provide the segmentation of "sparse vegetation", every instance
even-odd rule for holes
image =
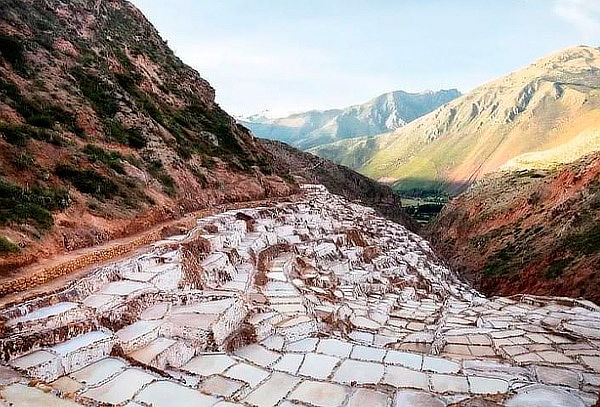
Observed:
[[[29,125],[9,124],[0,122],[0,133],[8,143],[21,147],[24,147],[30,139],[34,139],[47,142],[59,146],[64,146],[66,143],[65,139],[56,132],[46,129],[37,128]]]
[[[32,223],[41,230],[47,230],[51,228],[53,224],[52,211],[66,208],[70,203],[70,198],[68,192],[62,189],[37,187],[31,188],[26,188],[0,181],[0,224],[6,225],[12,222],[19,224]]]
[[[109,199],[120,192],[119,187],[116,183],[100,174],[93,169],[80,170],[68,164],[61,164],[56,167],[55,172],[57,176],[73,185],[78,190],[83,193],[89,194],[94,197],[100,200]]]
[[[112,151],[108,151],[96,145],[88,144],[83,151],[89,158],[92,162],[100,162],[104,164],[109,168],[117,172],[117,173],[124,174],[125,170],[122,164],[122,156],[117,152]]]
[[[568,236],[564,241],[564,245],[576,255],[589,255],[597,253],[600,251],[600,224],[596,224],[592,227],[581,232]]]
[[[549,279],[554,279],[562,276],[565,271],[569,265],[573,262],[573,258],[565,258],[563,259],[557,259],[552,262],[549,266],[545,273],[545,277]]]
[[[96,112],[103,118],[112,118],[118,111],[118,102],[114,94],[115,93],[113,87],[106,81],[96,76],[85,72],[82,68],[76,67],[71,72],[72,76],[76,79],[78,85],[85,98],[89,100]]]
[[[4,236],[0,236],[0,254],[16,253],[20,252],[20,247],[10,241],[5,237]]]
[[[163,185],[163,190],[170,196],[174,196],[176,191],[176,184],[174,179],[168,173],[160,159],[150,159],[147,166],[148,172]]]
[[[146,147],[148,141],[139,128],[125,128],[117,119],[107,119],[103,122],[106,135],[111,139],[123,144],[125,144],[137,149]]]

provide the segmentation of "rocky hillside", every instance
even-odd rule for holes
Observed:
[[[565,164],[550,170],[522,170],[498,174],[478,182],[468,191],[451,201],[428,230],[432,242],[457,270],[462,272],[487,294],[531,293],[583,297],[600,303],[600,162],[600,154],[596,153],[570,164]]]
[[[303,182],[322,184],[331,192],[352,201],[360,201],[366,205],[374,208],[382,215],[403,225],[412,230],[416,230],[416,225],[412,219],[406,215],[401,206],[400,198],[388,187],[343,166],[336,164],[329,160],[320,158],[312,154],[300,151],[282,142],[264,139],[260,141],[267,150],[271,152],[280,166],[287,168]]]
[[[348,165],[366,175],[393,185],[394,189],[413,192],[461,192],[465,186],[489,173],[505,167],[514,169],[535,167],[545,168],[552,164],[572,161],[590,152],[600,150],[600,49],[581,46],[564,50],[544,58],[527,67],[488,83],[391,133],[370,138],[360,138],[317,147],[311,151],[323,157]]]
[[[273,119],[257,116],[240,121],[258,137],[282,141],[303,150],[320,145],[355,137],[376,135],[397,129],[460,96],[456,89],[433,92],[411,93],[400,91],[390,92],[379,96],[363,104],[351,106],[343,109],[335,109],[323,111],[312,111],[295,114],[282,118]]]
[[[39,1],[5,0],[0,3],[0,188],[0,271],[5,272],[47,255],[80,248],[139,231],[164,220],[176,218],[184,213],[223,202],[250,200],[292,193],[297,189],[287,171],[278,168],[267,151],[215,103],[215,90],[193,70],[178,59],[152,26],[134,6],[123,0],[51,0]]]

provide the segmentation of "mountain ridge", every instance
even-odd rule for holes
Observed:
[[[372,137],[347,140],[312,148],[311,152],[340,163],[347,163],[364,174],[389,183],[399,190],[411,189],[414,185],[402,185],[402,180],[422,176],[430,185],[424,187],[447,191],[445,184],[466,185],[499,168],[510,160],[534,151],[550,149],[573,140],[580,133],[595,128],[599,118],[600,94],[599,90],[600,50],[592,47],[580,46],[560,51],[540,59],[533,64],[487,83],[393,132]],[[356,154],[365,144],[370,148],[356,159]]]
[[[254,116],[255,120],[248,120],[238,119],[242,124],[250,129],[257,137],[273,139],[284,142],[303,150],[332,141],[382,133],[403,126],[419,117],[452,100],[461,94],[455,89],[411,93],[399,90],[382,94],[364,103],[354,105],[339,109],[317,110],[295,113],[285,117],[271,119]]]

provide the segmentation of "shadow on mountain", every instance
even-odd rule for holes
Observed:
[[[432,179],[416,177],[408,177],[395,182],[390,187],[399,195],[407,197],[422,198],[443,198],[450,199],[464,192],[471,184],[467,182],[455,182],[443,181],[436,179]]]

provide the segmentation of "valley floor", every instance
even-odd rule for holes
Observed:
[[[0,310],[3,332],[0,349],[5,364],[0,369],[0,406],[24,407],[34,405],[58,407],[96,406],[102,403],[130,407],[212,406],[217,407],[344,407],[445,407],[449,406],[578,407],[595,405],[600,384],[600,308],[590,302],[564,298],[522,296],[485,298],[447,269],[432,251],[428,242],[397,224],[377,216],[373,210],[344,200],[318,185],[305,185],[306,195],[300,200],[226,211],[199,218],[195,227],[186,234],[157,241],[131,256],[99,267],[64,288]]]

